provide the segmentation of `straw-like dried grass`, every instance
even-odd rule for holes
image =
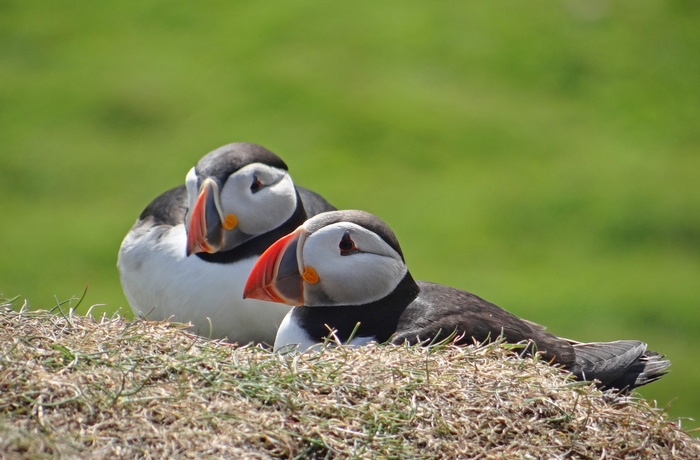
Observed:
[[[276,355],[257,347],[238,347],[194,337],[169,323],[82,317],[47,312],[17,311],[5,306],[0,313],[0,458],[117,458],[269,458],[273,457],[332,458],[700,458],[700,443],[642,400],[599,392],[593,386],[569,380],[564,373],[535,359],[519,359],[514,348],[494,344],[478,348],[443,345],[431,348],[379,346],[330,348],[306,355]]]

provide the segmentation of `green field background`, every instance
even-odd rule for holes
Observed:
[[[365,209],[382,217],[396,232],[414,276],[469,290],[563,336],[584,341],[640,338],[673,360],[672,373],[640,392],[669,409],[670,416],[700,418],[698,343],[700,327],[700,3],[691,0],[422,2],[414,1],[360,2],[101,2],[5,1],[0,2],[0,297],[26,299],[32,308],[47,308],[89,290],[79,309],[130,315],[115,267],[118,245],[145,205],[160,192],[184,182],[185,174],[200,156],[223,144],[240,140],[262,144],[286,159],[295,182],[318,191],[338,207]],[[698,421],[682,421],[685,428],[698,427]]]

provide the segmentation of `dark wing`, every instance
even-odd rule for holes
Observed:
[[[632,340],[621,340],[612,342],[580,343],[575,343],[574,348],[576,355],[575,364],[568,369],[580,379],[585,380],[598,379],[604,389],[614,388],[620,390],[628,390],[657,380],[667,372],[670,362],[656,352],[648,351],[645,343]]]
[[[140,215],[139,220],[142,221],[152,217],[154,225],[163,225],[174,226],[184,222],[187,211],[187,191],[185,185],[180,185],[161,194],[150,203],[148,205]]]
[[[446,337],[453,333],[464,336],[461,343],[471,343],[473,339],[482,342],[493,340],[502,335],[507,342],[514,343],[531,340],[536,351],[542,352],[545,359],[568,366],[575,361],[575,351],[570,343],[547,332],[544,327],[520,318],[493,304],[471,293],[442,285],[418,281],[420,294],[401,316],[393,343],[400,343],[407,341],[414,343],[421,340]]]
[[[336,208],[329,203],[320,195],[312,191],[302,187],[297,186],[296,188],[302,201],[308,218],[312,217],[323,212],[336,210]]]

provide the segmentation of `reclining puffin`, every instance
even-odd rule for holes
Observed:
[[[237,343],[260,342],[273,343],[277,329],[290,307],[277,304],[261,305],[260,301],[243,299],[242,294],[245,281],[258,256],[277,239],[293,230],[308,218],[320,212],[336,209],[318,194],[293,184],[286,165],[277,155],[258,145],[246,143],[233,143],[219,148],[203,156],[186,176],[186,183],[163,193],[148,205],[125,237],[119,251],[118,264],[122,286],[127,299],[135,315],[154,320],[171,320],[184,323],[191,322],[193,332],[214,338],[224,338]]]
[[[305,350],[323,341],[332,328],[339,342],[361,345],[371,342],[416,343],[441,339],[456,333],[462,343],[482,342],[502,336],[509,343],[528,341],[547,361],[560,365],[582,380],[598,380],[603,388],[629,389],[649,383],[661,377],[670,363],[657,353],[647,350],[644,342],[629,340],[601,343],[581,343],[561,338],[547,332],[544,327],[518,317],[468,292],[442,285],[414,280],[407,267],[397,239],[389,227],[377,217],[365,212],[348,210],[327,212],[315,216],[268,248],[255,265],[245,286],[244,297],[296,306],[286,316],[276,336],[274,350],[297,344],[300,350]]]

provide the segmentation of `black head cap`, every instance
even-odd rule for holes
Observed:
[[[259,145],[248,143],[232,143],[218,148],[210,152],[203,157],[196,163],[195,168],[196,172],[199,177],[212,177],[224,182],[232,173],[245,166],[252,163],[260,163],[286,170],[288,170],[287,166],[282,159],[267,149]]]
[[[405,260],[397,238],[389,226],[376,216],[365,211],[357,210],[338,210],[319,214],[307,221],[304,225],[307,231],[311,233],[329,225],[342,222],[350,222],[365,228],[376,234],[380,237],[401,256],[402,260]]]

